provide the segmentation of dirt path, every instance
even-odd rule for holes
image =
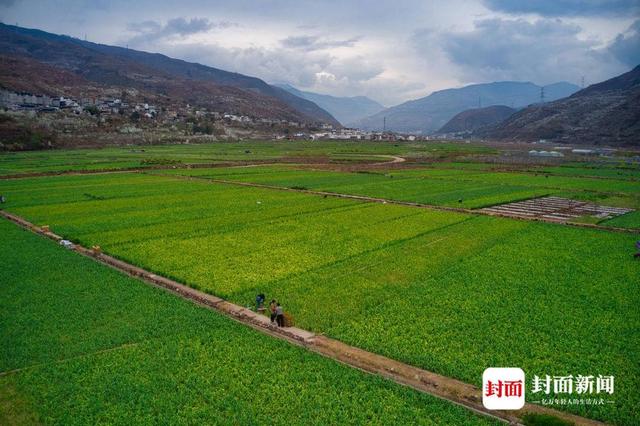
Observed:
[[[402,163],[406,161],[406,159],[402,157],[391,155],[387,155],[389,156],[384,156],[392,159],[392,161],[387,162],[381,164],[391,164]]]
[[[603,425],[600,422],[538,405],[528,403],[519,411],[501,411],[487,410],[482,404],[481,390],[475,386],[348,345],[337,340],[294,327],[279,328],[272,325],[269,318],[215,296],[204,293],[105,254],[88,249],[80,245],[75,245],[74,251],[136,278],[206,307],[266,334],[285,340],[332,359],[372,374],[379,375],[398,383],[465,407],[477,413],[511,423],[520,424],[524,415],[531,413],[551,415],[579,425]],[[61,241],[61,237],[50,231],[41,228],[16,215],[0,210],[0,215],[22,227],[56,241]]]
[[[297,192],[328,197],[332,197],[386,204],[392,204],[412,207],[476,215],[496,216],[518,220],[535,221],[552,223],[582,228],[598,229],[608,231],[625,233],[640,234],[640,229],[626,228],[608,226],[586,223],[575,223],[542,217],[533,217],[516,216],[498,211],[494,211],[486,209],[473,209],[452,207],[412,202],[358,195],[306,189],[286,187],[255,183],[218,179],[196,176],[172,175],[156,175],[158,176],[170,176],[176,179],[210,181],[208,182],[275,190]],[[147,173],[153,175],[157,174]]]

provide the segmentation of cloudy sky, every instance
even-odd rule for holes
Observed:
[[[2,22],[64,34],[99,42],[166,54],[175,57],[259,77],[271,83],[289,83],[301,89],[341,96],[366,95],[388,106],[426,95],[435,90],[475,83],[503,80],[531,81],[539,85],[563,80],[579,84],[583,76],[587,85],[627,71],[640,63],[640,0],[542,0],[530,1],[508,0],[375,0],[185,0],[172,2],[157,0],[126,1],[122,0],[0,0],[0,18]]]

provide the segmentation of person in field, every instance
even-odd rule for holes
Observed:
[[[256,301],[255,299],[256,305],[256,312],[261,312],[259,311],[264,310],[264,303],[266,299],[266,296],[262,293],[261,293],[256,296]]]
[[[634,254],[634,258],[640,258],[640,241],[637,241],[636,244],[636,248],[638,251]]]
[[[278,304],[277,302],[276,309],[276,321],[278,326],[280,327],[284,327],[284,312],[282,307],[279,302]]]
[[[270,315],[271,323],[274,323],[276,319],[277,313],[277,301],[274,299],[272,299],[269,305]]]

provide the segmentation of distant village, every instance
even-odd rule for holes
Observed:
[[[404,140],[429,139],[425,136],[405,135],[389,132],[364,131],[350,128],[336,128],[328,124],[322,124],[312,127],[299,122],[276,119],[256,118],[230,113],[211,111],[189,105],[170,107],[153,105],[145,102],[127,102],[116,97],[75,98],[68,96],[55,97],[41,94],[0,90],[0,106],[2,110],[34,115],[61,112],[68,115],[99,117],[103,122],[111,116],[121,118],[135,124],[175,125],[181,123],[191,123],[193,133],[211,133],[209,129],[192,125],[199,120],[218,122],[225,126],[236,128],[274,128],[273,138],[277,139],[338,140]],[[143,130],[135,126],[123,126],[120,132],[131,133]]]

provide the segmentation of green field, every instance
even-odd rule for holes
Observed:
[[[350,368],[281,341],[268,337],[210,311],[144,284],[59,247],[55,243],[24,231],[4,220],[0,220],[0,257],[4,260],[0,273],[3,295],[0,304],[0,424],[255,424],[290,424],[295,421],[311,424],[489,424],[488,419],[475,416],[468,410]]]
[[[99,244],[108,253],[241,304],[250,304],[258,291],[279,299],[301,326],[378,353],[480,386],[481,372],[488,366],[521,366],[528,375],[600,374],[616,376],[616,405],[569,407],[572,412],[618,424],[632,424],[638,415],[640,376],[640,322],[638,280],[640,265],[631,255],[636,237],[632,235],[529,222],[327,198],[304,194],[139,174],[120,174],[104,176],[73,176],[15,180],[0,183],[9,201],[5,208],[85,245]],[[398,173],[398,178],[359,173],[303,172],[280,167],[195,171],[199,174],[252,181],[259,179],[277,185],[341,185],[356,187],[378,179],[394,180],[390,186],[372,185],[385,192],[407,194],[436,182],[458,181],[479,205],[489,197],[516,196],[512,193],[487,193],[483,188],[502,187],[503,173],[449,174],[450,170],[412,170]],[[525,191],[547,190],[547,178],[523,174],[515,178]],[[584,178],[567,178],[551,180],[558,191],[584,191]],[[615,191],[632,197],[636,182],[615,182]],[[402,182],[428,182],[422,186],[393,186]],[[452,202],[444,186],[441,204]],[[477,193],[469,188],[478,184]]]
[[[199,169],[164,170],[159,173],[264,184],[293,188],[301,188],[375,197],[453,207],[477,208],[535,197],[553,195],[595,202],[599,204],[640,209],[640,181],[625,179],[604,179],[588,177],[560,176],[518,172],[495,172],[473,168],[453,168],[435,165],[416,169],[346,172],[311,170],[290,166],[227,167]],[[640,223],[634,214],[628,219],[614,221],[620,226],[640,228]]]
[[[273,161],[283,159],[297,159],[303,162],[310,158],[340,162],[388,161],[387,155],[401,155],[408,158],[437,159],[478,154],[494,154],[496,150],[486,146],[440,142],[419,143],[402,142],[398,143],[362,141],[247,141],[243,142],[220,142],[208,144],[110,147],[99,149],[55,150],[31,152],[0,152],[0,176],[27,173],[34,173],[133,168],[163,165],[202,164],[237,162]]]

